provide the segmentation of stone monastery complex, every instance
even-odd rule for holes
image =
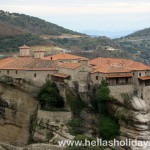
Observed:
[[[90,60],[86,58],[69,54],[64,53],[60,53],[50,56],[44,57],[44,51],[34,51],[34,56],[30,56],[30,47],[25,45],[20,47],[19,46],[20,54],[18,57],[11,57],[0,60],[0,77],[5,75],[10,76],[18,80],[26,80],[33,83],[37,86],[41,86],[47,79],[51,79],[49,80],[62,84],[66,83],[70,86],[68,87],[77,88],[74,86],[78,85],[79,92],[85,92],[89,89],[91,85],[100,84],[102,80],[105,80],[109,86],[126,85],[132,85],[139,86],[143,87],[150,86],[150,67],[145,65],[141,63],[130,60],[125,59],[107,58],[97,58]]]

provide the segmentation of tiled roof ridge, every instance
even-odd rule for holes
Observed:
[[[13,57],[10,61],[4,63],[4,64],[0,64],[1,65],[2,65],[1,68],[6,67],[4,66],[11,62],[15,60],[14,59]],[[7,59],[9,58],[4,58]],[[10,58],[11,58],[11,57],[10,56]]]

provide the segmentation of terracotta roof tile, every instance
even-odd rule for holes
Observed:
[[[99,58],[101,57],[94,59],[89,61],[89,64],[92,66],[93,70],[92,69],[91,73],[100,72],[104,73],[121,72],[130,72],[136,70],[150,70],[150,67],[145,65],[146,64],[143,64],[139,62],[134,61],[125,59],[108,58]]]
[[[2,67],[13,60],[15,58],[8,57],[10,58],[5,58],[0,60],[0,69]]]
[[[70,75],[58,73],[54,73],[56,74],[52,74],[52,76],[63,77],[61,78],[66,78],[70,77]]]
[[[150,76],[142,76],[144,77],[139,77],[140,80],[150,80]]]
[[[132,77],[134,75],[131,73],[126,74],[128,73],[125,74],[120,74],[116,73],[118,74],[109,74],[105,77],[110,78],[123,77]]]
[[[29,49],[31,47],[29,47],[24,44],[23,46],[19,47],[19,49]]]
[[[45,59],[45,60],[76,60],[76,59],[79,59],[80,60],[80,59],[85,59],[84,57],[73,55],[72,54],[66,54],[66,53],[58,53],[59,54],[51,55],[51,56],[44,57],[43,59]],[[86,58],[86,59],[88,59]]]
[[[83,65],[84,64],[78,63],[63,63],[59,65],[59,67],[71,69],[75,69]]]
[[[53,70],[55,69],[56,71],[56,62],[50,61],[39,59],[32,57],[15,57],[17,58],[7,59],[8,60],[4,59],[0,60],[0,69],[9,69],[24,70]]]

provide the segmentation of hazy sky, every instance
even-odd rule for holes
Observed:
[[[48,21],[65,27],[71,29],[78,31],[89,30],[112,31],[123,31],[143,29],[143,28],[150,27],[150,0],[23,0],[4,0],[0,2],[0,9],[6,11],[22,13],[34,16],[39,17]]]

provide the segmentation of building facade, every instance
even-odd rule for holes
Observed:
[[[30,56],[30,47],[26,45],[19,47],[20,52],[20,56],[14,58],[12,57],[6,58],[0,60],[0,76],[8,75],[16,79],[25,79],[31,82],[37,86],[41,86],[47,79],[63,84],[68,83],[69,86],[75,88],[75,82],[80,87],[78,88],[80,92],[86,92],[88,88],[87,86],[90,84],[94,85],[95,84],[100,84],[104,79],[109,86],[124,85],[148,86],[150,86],[150,67],[145,65],[141,63],[130,60],[125,59],[107,58],[97,58],[90,60],[86,58],[74,55],[62,53],[57,54],[45,57],[44,56],[44,51],[38,50],[34,52],[34,56]]]

